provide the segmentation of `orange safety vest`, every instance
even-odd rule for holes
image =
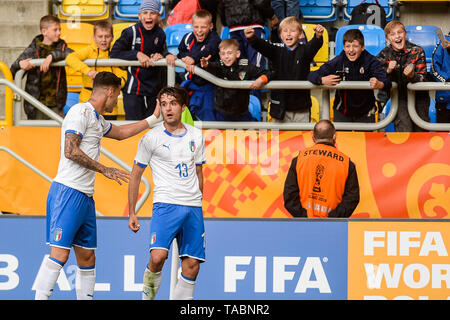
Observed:
[[[336,208],[338,204],[342,201],[342,196],[344,192],[349,168],[350,158],[332,146],[324,144],[317,144],[312,147],[302,150],[299,154],[296,167],[300,201],[302,206],[307,212],[308,218],[317,218],[328,217],[329,212]]]

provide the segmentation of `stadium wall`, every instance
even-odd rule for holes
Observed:
[[[448,252],[450,245],[450,220],[370,220],[246,219],[206,219],[206,262],[201,265],[194,296],[201,300],[346,300],[381,299],[450,300],[450,268]],[[135,234],[128,229],[126,218],[98,218],[98,244],[96,264],[97,281],[94,298],[100,300],[137,300],[141,298],[142,278],[149,257],[148,248],[151,218],[141,218],[141,230]],[[49,250],[45,243],[45,217],[0,217],[0,300],[26,300],[34,298],[34,282],[42,261]],[[59,277],[52,299],[75,299],[75,280],[76,264],[73,252]],[[156,299],[167,300],[169,296],[170,262],[169,258],[163,270],[163,282]]]
[[[450,188],[450,137],[447,132],[419,133],[339,132],[337,136],[337,147],[351,157],[357,168],[361,200],[351,218],[450,218],[449,192]],[[301,149],[313,145],[312,132],[267,130],[211,130],[203,130],[205,138],[207,162],[204,166],[204,192],[203,205],[205,217],[236,218],[286,218],[291,217],[284,207],[282,194],[285,180],[291,161]],[[6,152],[0,151],[0,211],[25,215],[45,215],[46,200],[50,182],[41,177]],[[5,127],[0,130],[0,146],[7,148],[30,163],[50,178],[55,176],[59,161],[60,127]],[[128,216],[127,185],[120,185],[98,173],[95,188],[96,209],[105,216]],[[117,156],[131,167],[141,135],[120,142],[110,139],[102,139],[102,146]],[[151,216],[152,206],[152,193],[138,213],[142,216]],[[99,161],[108,166],[119,166],[102,154]],[[147,169],[144,173],[153,188],[151,170]],[[143,184],[140,190],[141,195],[145,190]]]

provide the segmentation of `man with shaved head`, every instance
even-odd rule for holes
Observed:
[[[314,146],[304,149],[292,161],[285,183],[283,195],[285,207],[293,217],[324,218],[328,217],[339,218],[347,218],[351,216],[359,202],[359,185],[355,166],[349,157],[336,149],[336,131],[332,122],[328,120],[320,120],[314,127],[313,136]]]

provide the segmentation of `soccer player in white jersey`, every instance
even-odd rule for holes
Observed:
[[[184,89],[176,87],[165,87],[158,94],[158,99],[164,121],[142,137],[139,143],[129,184],[129,228],[136,233],[140,227],[135,211],[140,181],[143,173],[149,163],[151,169],[154,183],[153,198],[153,209],[150,234],[150,258],[144,276],[142,300],[153,300],[161,283],[161,272],[171,244],[176,236],[180,254],[182,271],[174,290],[173,298],[177,300],[193,299],[194,286],[199,271],[200,263],[205,261],[205,234],[202,207],[202,201],[203,179],[202,166],[205,162],[205,153],[204,140],[201,130],[181,122],[181,114],[188,104],[188,94]]]
[[[95,282],[95,250],[97,245],[96,216],[95,206],[93,196],[96,171],[121,184],[129,181],[129,172],[112,167],[107,167],[98,162],[100,154],[100,141],[103,136],[119,140],[126,139],[139,133],[161,121],[159,107],[156,108],[154,114],[146,119],[130,124],[119,126],[114,125],[103,118],[103,112],[111,112],[117,101],[121,85],[121,80],[111,72],[101,72],[96,75],[93,84],[92,94],[88,102],[75,105],[68,112],[62,124],[61,135],[61,155],[57,174],[52,183],[47,197],[47,220],[46,239],[51,248],[49,257],[42,265],[36,279],[36,290],[35,299],[39,300],[48,299],[51,295],[61,269],[68,258],[72,246],[77,259],[78,269],[76,275],[76,295],[78,300],[88,300],[93,298]]]

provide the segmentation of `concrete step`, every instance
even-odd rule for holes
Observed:
[[[49,10],[49,2],[41,0],[1,0],[0,21],[5,22],[10,22],[15,24],[35,22],[39,23],[41,17],[48,14]]]

